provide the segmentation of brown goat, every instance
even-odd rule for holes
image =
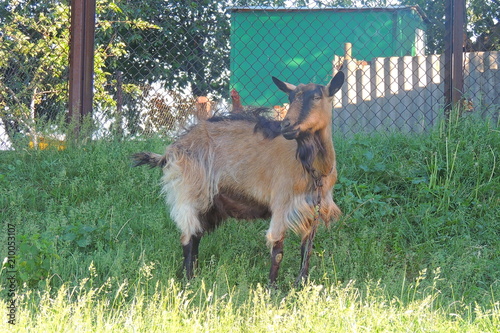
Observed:
[[[339,71],[327,86],[312,84],[294,86],[272,77],[278,88],[288,94],[290,105],[285,119],[281,122],[253,115],[232,115],[212,118],[197,124],[167,148],[165,155],[143,152],[134,155],[135,165],[146,164],[163,168],[163,193],[171,210],[170,214],[180,230],[184,256],[184,265],[187,277],[192,279],[194,264],[197,258],[200,240],[204,232],[212,230],[228,217],[242,219],[271,218],[270,225],[267,235],[267,242],[271,249],[271,261],[270,282],[275,283],[283,253],[283,244],[286,232],[289,228],[302,237],[302,266],[298,278],[299,282],[308,275],[310,249],[319,218],[328,224],[331,219],[339,217],[341,213],[332,197],[332,190],[337,178],[335,155],[332,139],[332,97],[341,87],[344,81],[344,74]]]

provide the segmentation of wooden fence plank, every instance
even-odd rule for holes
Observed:
[[[420,132],[429,130],[443,113],[444,101],[444,57],[440,55],[427,55],[429,56],[375,58],[368,63],[347,57],[335,56],[334,65],[344,60],[343,69],[346,75],[346,82],[343,87],[341,96],[336,97],[334,101],[334,128],[344,133],[361,131],[370,132],[385,130],[394,130],[406,132]],[[481,110],[483,116],[498,118],[500,107],[500,51],[464,53],[464,96],[468,99],[464,105],[471,105],[469,111]]]

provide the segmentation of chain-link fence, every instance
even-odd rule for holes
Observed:
[[[444,1],[405,0],[388,2],[379,0],[363,0],[364,7],[354,8],[359,3],[348,0],[319,1],[185,1],[145,0],[141,2],[120,0],[97,0],[94,63],[94,96],[92,118],[88,125],[94,139],[105,136],[132,137],[152,132],[167,136],[190,124],[219,112],[240,112],[254,106],[267,106],[271,117],[281,119],[287,111],[286,97],[274,87],[270,77],[274,76],[294,84],[311,82],[326,84],[336,70],[343,70],[347,76],[343,89],[334,102],[334,130],[347,134],[363,131],[367,132],[393,130],[420,132],[430,129],[444,113],[444,55],[446,32],[444,22]],[[64,146],[68,108],[68,85],[70,10],[68,1],[42,0],[37,2],[4,0],[0,9],[0,148]],[[497,119],[500,106],[500,8],[493,0],[467,0],[464,49],[464,110]]]
[[[43,142],[36,142],[39,136],[37,127],[43,123],[53,122],[52,130],[55,138],[63,139],[55,128],[56,119],[67,111],[68,82],[67,78],[69,47],[69,34],[70,20],[68,3],[59,1],[26,2],[22,1],[1,1],[0,12],[0,150],[11,148],[18,143],[26,148],[31,140],[31,146],[35,143],[45,147]]]

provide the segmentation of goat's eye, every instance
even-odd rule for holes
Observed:
[[[321,96],[317,95],[315,95],[314,98],[314,100],[319,101],[317,100],[321,100]]]

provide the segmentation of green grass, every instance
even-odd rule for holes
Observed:
[[[335,139],[338,162],[339,180],[334,192],[336,202],[344,213],[343,218],[328,229],[320,227],[311,261],[310,284],[297,291],[292,286],[300,265],[299,239],[291,233],[285,242],[285,254],[276,290],[265,289],[269,267],[269,251],[264,243],[268,221],[230,221],[202,239],[197,277],[188,283],[184,278],[179,233],[169,218],[159,188],[160,171],[146,168],[131,168],[128,155],[143,150],[162,152],[166,143],[159,139],[114,142],[100,141],[64,150],[0,152],[0,211],[3,228],[0,237],[0,258],[7,257],[7,226],[15,224],[17,301],[16,326],[7,325],[7,265],[0,271],[0,329],[40,332],[103,331],[246,331],[250,332],[269,331],[377,331],[494,332],[500,325],[500,153],[500,133],[497,126],[475,119],[455,119],[447,126],[442,125],[430,133],[416,135],[386,134]]]

